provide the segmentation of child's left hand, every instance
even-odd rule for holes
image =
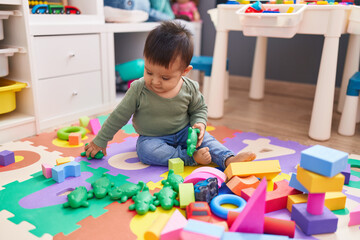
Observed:
[[[205,124],[201,123],[195,123],[192,127],[192,128],[196,128],[200,130],[200,132],[198,136],[198,139],[196,147],[197,149],[202,143],[206,128]]]

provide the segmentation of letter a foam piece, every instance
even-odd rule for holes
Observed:
[[[263,233],[264,229],[264,220],[265,208],[266,190],[267,186],[266,177],[264,177],[256,189],[254,193],[247,203],[243,210],[235,220],[231,227],[229,231],[233,232],[258,233]]]

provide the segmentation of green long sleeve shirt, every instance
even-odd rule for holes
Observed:
[[[142,78],[133,82],[130,88],[125,95],[123,99],[110,115],[93,141],[97,146],[105,148],[107,144],[113,137],[129,120],[133,114],[132,122],[135,129],[138,134],[146,136],[163,136],[173,134],[181,130],[189,124],[192,126],[196,123],[207,123],[207,107],[200,92],[198,83],[186,77],[183,77],[183,83],[178,95],[170,99],[159,96],[157,94],[146,88],[144,79]]]

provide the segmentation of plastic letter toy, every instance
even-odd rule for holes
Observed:
[[[130,183],[126,183],[118,187],[117,187],[110,192],[109,191],[109,195],[112,200],[116,200],[120,199],[120,200],[122,203],[127,201],[128,199],[133,197],[134,196],[144,188],[145,184],[144,182],[140,181],[139,180],[138,184]]]
[[[166,210],[170,210],[175,204],[175,206],[179,206],[179,202],[176,198],[178,194],[178,193],[174,191],[168,182],[166,182],[164,187],[157,193],[154,193],[154,196],[158,199],[154,201],[154,205],[156,206],[161,205],[162,208]]]
[[[81,187],[78,187],[67,196],[68,198],[68,202],[64,203],[63,206],[64,207],[78,208],[81,207],[88,207],[89,205],[88,201],[87,200],[93,197],[93,194],[89,192],[89,194],[84,186],[79,186]]]
[[[150,211],[154,211],[156,210],[156,206],[153,204],[156,197],[152,196],[149,191],[149,187],[145,186],[142,192],[138,192],[137,195],[132,198],[135,203],[129,206],[129,210],[136,210],[136,211],[139,215],[143,215],[147,213],[150,209]]]
[[[188,156],[192,157],[196,149],[196,145],[198,140],[198,135],[200,132],[200,130],[195,128],[189,127],[188,131],[187,146],[187,152]]]

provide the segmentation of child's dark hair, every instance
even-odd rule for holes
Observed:
[[[179,23],[175,21],[165,21],[159,26],[152,30],[147,37],[144,49],[144,57],[153,64],[155,64],[169,68],[170,63],[171,63],[175,60],[177,56],[181,56],[181,58],[184,69],[189,65],[191,60],[193,56],[193,46],[192,35],[184,26]]]

